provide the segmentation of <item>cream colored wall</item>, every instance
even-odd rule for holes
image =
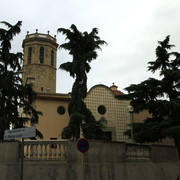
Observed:
[[[37,99],[35,103],[35,106],[37,110],[42,112],[43,114],[43,115],[39,117],[39,123],[36,125],[35,125],[38,130],[43,134],[43,139],[45,139],[56,138],[61,139],[61,134],[64,127],[68,125],[69,120],[68,109],[67,111],[68,105],[68,101],[44,99]],[[59,106],[63,106],[66,110],[65,114],[63,115],[58,114],[57,109]]]
[[[114,127],[116,132],[116,141],[130,141],[127,136],[125,136],[123,135],[124,131],[128,129],[127,123],[128,124],[130,124],[130,116],[127,110],[127,106],[129,105],[129,101],[123,100],[119,100],[115,98],[113,93],[108,87],[101,85],[97,86],[94,86],[89,92],[85,100],[87,106],[92,112],[96,119],[97,120],[101,119],[103,116],[107,121],[107,127]],[[103,115],[99,114],[97,109],[99,105],[104,105],[106,108],[106,113]]]
[[[144,120],[148,117],[153,117],[148,113],[150,112],[143,110],[145,111],[143,111],[139,113],[133,113],[133,120],[135,123],[144,122]]]
[[[34,65],[29,65],[23,66],[23,81],[25,82],[27,77],[35,78],[35,80],[33,80],[33,87],[36,92],[51,93],[55,93],[56,91],[56,70],[54,68],[47,65],[46,65],[32,64]],[[32,81],[28,81],[28,83],[32,83]],[[43,91],[41,91],[41,88],[43,88]]]

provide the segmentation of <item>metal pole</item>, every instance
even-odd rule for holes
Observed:
[[[133,129],[132,122],[133,124],[132,120],[132,116],[133,116],[132,112],[130,112],[130,116],[131,128],[131,138],[133,143],[134,138],[133,137]]]
[[[84,153],[82,153],[82,180],[84,180]]]
[[[22,138],[21,149],[21,175],[20,180],[23,180],[23,166],[24,152],[24,138]]]
[[[133,132],[133,125],[132,127],[133,121],[133,107],[130,105],[127,107],[130,114],[130,121],[131,131],[131,135],[132,143],[134,141]]]

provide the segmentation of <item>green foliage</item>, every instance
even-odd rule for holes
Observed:
[[[11,48],[11,42],[16,35],[20,33],[20,28],[23,22],[19,21],[16,25],[12,25],[6,22],[0,22],[8,27],[6,29],[0,28],[0,140],[3,140],[4,131],[9,128],[13,124],[15,128],[19,128],[24,126],[25,122],[30,121],[35,124],[38,120],[38,114],[42,113],[38,112],[31,106],[35,98],[35,94],[32,89],[31,85],[26,84],[24,87],[22,84],[22,78],[21,80],[22,68],[23,54],[19,52],[15,53],[10,52]],[[19,112],[20,108],[24,109],[24,113],[29,116],[23,117]],[[39,133],[40,137],[42,135]]]
[[[70,29],[59,28],[58,31],[66,36],[67,43],[60,45],[60,48],[65,48],[63,49],[68,50],[70,55],[72,55],[72,62],[68,62],[63,64],[61,64],[60,68],[68,72],[75,80],[72,88],[71,99],[68,109],[69,110],[70,120],[68,127],[65,127],[62,133],[62,138],[69,138],[78,139],[80,134],[80,127],[81,127],[85,138],[90,139],[103,139],[105,135],[101,129],[100,122],[96,122],[94,117],[83,101],[87,94],[87,74],[91,68],[89,64],[92,60],[96,59],[98,55],[96,50],[101,49],[102,44],[103,45],[107,43],[102,40],[97,36],[98,32],[97,28],[92,29],[91,33],[85,32],[83,33],[78,30],[75,25],[71,25]]]
[[[134,108],[135,112],[140,112],[147,109],[152,116],[153,117],[145,119],[143,123],[134,123],[133,125],[134,139],[138,142],[156,142],[166,138],[170,138],[174,139],[175,144],[179,150],[180,136],[180,54],[176,52],[170,52],[171,48],[175,46],[169,44],[170,36],[167,36],[164,41],[158,41],[159,45],[156,49],[156,60],[149,62],[148,71],[154,72],[158,71],[161,78],[161,80],[150,78],[136,85],[130,85],[129,87],[125,88],[128,92],[128,94],[123,96],[118,96],[118,98],[122,99],[126,98],[131,100],[131,104]],[[124,133],[130,137],[130,130]]]

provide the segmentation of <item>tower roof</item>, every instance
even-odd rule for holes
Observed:
[[[26,42],[37,41],[42,41],[49,42],[57,47],[58,47],[58,44],[56,42],[56,35],[54,35],[54,37],[49,34],[49,30],[47,33],[47,34],[38,33],[38,32],[37,28],[35,33],[29,34],[29,31],[27,31],[27,34],[24,40],[23,41],[22,46],[24,49],[24,45]]]

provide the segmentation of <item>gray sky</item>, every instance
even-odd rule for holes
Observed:
[[[25,37],[27,31],[34,33],[37,28],[39,33],[45,33],[49,30],[52,36],[57,34],[57,29],[61,27],[68,28],[74,23],[81,32],[87,31],[89,32],[96,26],[99,30],[99,34],[100,38],[108,43],[108,46],[103,46],[102,51],[98,51],[99,57],[90,64],[92,68],[88,76],[88,89],[97,84],[103,84],[109,86],[114,82],[118,87],[120,91],[131,84],[137,84],[151,76],[156,76],[147,71],[147,62],[150,61],[155,60],[155,49],[157,46],[157,41],[164,40],[167,35],[171,36],[170,43],[177,47],[172,50],[180,52],[180,0],[50,0],[33,0],[29,1],[25,0],[1,0],[0,11],[0,21],[6,21],[14,25],[18,20],[22,20],[23,22],[21,33],[14,39],[12,51],[22,51],[22,42]],[[57,69],[57,93],[66,93],[71,91],[71,88],[74,81],[67,72]],[[57,59],[57,68],[62,63],[72,60],[68,54],[68,51],[58,50]],[[58,44],[62,44],[64,42],[65,36],[58,34],[57,39]]]

